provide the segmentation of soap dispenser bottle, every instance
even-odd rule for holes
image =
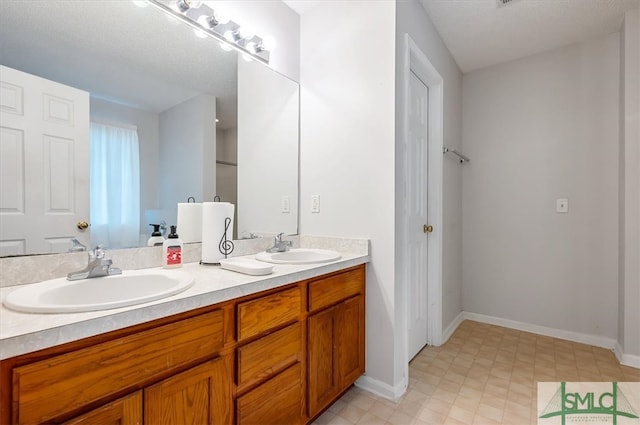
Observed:
[[[164,261],[163,268],[174,268],[182,266],[182,257],[183,243],[179,236],[176,232],[176,226],[172,225],[170,228],[170,233],[166,239],[163,244],[163,253]]]
[[[150,224],[150,226],[153,226],[153,231],[150,238],[148,240],[147,246],[162,246],[165,240],[160,231],[160,225],[158,224]]]

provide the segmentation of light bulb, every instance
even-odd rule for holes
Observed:
[[[197,20],[198,24],[206,28],[212,28],[218,25],[218,21],[213,16],[201,15]]]
[[[252,42],[250,42],[246,44],[245,48],[250,52],[254,54],[255,54],[257,50],[256,47],[256,43]]]
[[[177,0],[171,4],[171,8],[177,11],[177,12],[184,13],[191,7],[190,5],[190,1],[188,0]]]
[[[275,38],[269,35],[268,35],[263,38],[262,43],[262,48],[265,50],[272,51],[276,48],[277,44]]]
[[[236,40],[236,32],[229,30],[223,34],[224,38],[231,42],[235,42]]]
[[[195,35],[199,38],[203,38],[201,39],[207,38],[208,35],[204,31],[200,29],[194,28],[193,30]]]
[[[246,27],[241,27],[237,30],[240,37],[241,38],[249,40],[253,38],[255,34],[252,30]]]
[[[230,20],[230,19],[224,12],[224,11],[217,10],[214,12],[214,16],[216,20],[220,25],[227,24]]]

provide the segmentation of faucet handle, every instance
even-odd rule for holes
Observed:
[[[277,242],[281,242],[282,240],[282,238],[284,234],[284,232],[282,232],[278,234],[275,237],[275,241]]]
[[[105,254],[105,250],[101,244],[98,244],[93,250],[89,251],[89,255],[90,259],[103,259]]]

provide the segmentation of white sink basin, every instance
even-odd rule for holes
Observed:
[[[299,248],[283,252],[267,253],[269,252],[262,252],[256,255],[256,259],[262,261],[277,264],[309,264],[329,262],[337,260],[341,258],[341,254],[336,251],[331,250]]]
[[[134,305],[164,298],[182,292],[193,285],[194,279],[185,272],[173,270],[153,270],[124,271],[122,275],[117,275],[73,281],[62,278],[27,285],[8,294],[3,303],[8,308],[22,312],[35,313],[61,313],[95,311]]]

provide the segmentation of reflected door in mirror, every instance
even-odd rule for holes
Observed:
[[[1,131],[0,148],[0,255],[18,255],[35,252],[43,253],[66,252],[71,247],[71,238],[76,238],[85,245],[89,243],[88,230],[79,229],[77,223],[89,219],[89,193],[88,180],[89,160],[89,93],[0,65],[0,78],[2,83],[0,122]]]

